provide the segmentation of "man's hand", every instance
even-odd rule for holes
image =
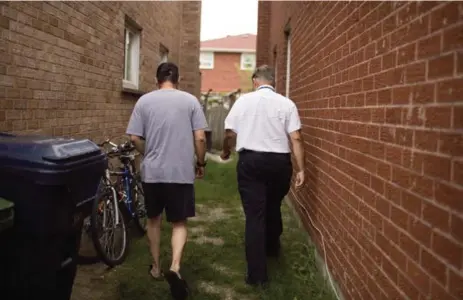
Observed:
[[[221,159],[224,160],[224,161],[229,159],[231,154],[231,152],[229,151],[222,151],[221,155],[220,156]]]
[[[196,178],[199,179],[203,178],[205,174],[205,169],[204,167],[200,167],[196,166]]]
[[[142,155],[146,154],[145,153],[145,142],[144,138],[134,135],[130,135],[130,139],[131,141],[134,145],[136,150]]]
[[[299,173],[298,171],[296,175],[295,188],[297,188],[298,189],[302,187],[305,181],[305,175],[304,171],[299,171]]]

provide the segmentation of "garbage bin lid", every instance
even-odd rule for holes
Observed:
[[[49,173],[62,174],[81,163],[83,158],[100,154],[103,155],[100,148],[94,143],[87,139],[78,140],[70,138],[55,138],[40,136],[17,136],[5,134],[0,134],[0,172],[7,172],[9,171],[20,172],[26,176],[30,173]]]

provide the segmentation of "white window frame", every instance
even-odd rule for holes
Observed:
[[[160,55],[160,64],[168,62],[169,52],[169,51],[166,46],[160,45],[159,53]]]
[[[214,52],[208,51],[201,51],[200,54],[199,68],[202,69],[213,69],[214,67],[214,61],[215,57]],[[202,64],[201,60],[201,56],[202,56],[204,55],[208,56],[209,64],[211,65],[206,65]]]
[[[135,89],[136,91],[139,87],[140,63],[140,47],[141,31],[134,28],[126,24],[124,34],[125,32],[124,41],[124,68],[123,73],[123,88]],[[129,70],[131,79],[129,80],[126,75],[128,66],[127,65],[127,55],[129,46],[131,49],[131,57],[129,58],[130,62],[131,70]],[[132,33],[133,39],[132,43],[129,42],[129,33]]]
[[[168,53],[162,53],[161,55],[161,59],[160,63],[164,63],[168,62]]]
[[[291,64],[291,37],[292,36],[288,35],[287,40],[287,44],[286,63],[286,86],[285,95],[288,99],[289,98],[290,88],[290,84]]]
[[[240,69],[243,70],[254,70],[256,65],[256,57],[255,53],[248,53],[245,52],[241,53],[240,65]],[[252,56],[253,58],[253,63],[252,67],[247,67],[245,66],[245,62],[246,56]]]

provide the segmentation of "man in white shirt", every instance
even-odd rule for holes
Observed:
[[[268,282],[266,256],[278,256],[280,249],[280,236],[283,230],[281,214],[281,202],[289,190],[292,174],[291,151],[290,146],[291,142],[298,169],[295,183],[296,189],[304,184],[304,152],[302,136],[300,132],[301,124],[297,108],[293,101],[275,92],[274,87],[274,70],[268,66],[264,65],[256,69],[252,76],[253,84],[256,90],[240,97],[233,106],[225,121],[225,137],[222,155],[222,159],[228,159],[231,152],[230,142],[236,137],[236,151],[240,154],[237,169],[239,190],[246,219],[245,236],[247,267],[246,283],[253,285],[261,285]]]

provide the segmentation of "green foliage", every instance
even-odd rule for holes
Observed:
[[[251,77],[252,77],[253,70],[241,70],[240,65],[241,64],[235,64],[235,68],[240,77],[240,87],[243,92],[248,92],[252,91],[253,87],[252,81]]]

